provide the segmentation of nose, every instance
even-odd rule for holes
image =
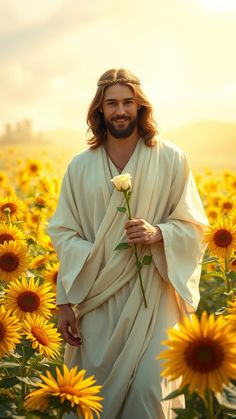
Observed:
[[[118,104],[117,109],[117,113],[116,111],[117,115],[121,116],[125,115],[125,111],[124,107],[122,103]]]

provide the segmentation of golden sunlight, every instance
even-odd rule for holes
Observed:
[[[236,1],[234,0],[202,0],[202,2],[205,6],[211,10],[221,12],[231,11],[235,10],[236,12]]]

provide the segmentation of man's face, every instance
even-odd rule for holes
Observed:
[[[137,103],[134,97],[133,91],[129,86],[120,84],[114,84],[113,86],[109,86],[106,90],[104,96],[102,105],[100,109],[104,115],[104,120],[108,131],[113,137],[118,138],[128,138],[134,131],[137,127],[137,112],[140,107]]]

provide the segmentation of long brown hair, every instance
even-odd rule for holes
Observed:
[[[153,111],[152,106],[143,92],[141,88],[139,79],[130,71],[126,69],[110,69],[103,74],[99,79],[96,94],[89,107],[87,117],[88,128],[87,133],[91,135],[87,142],[92,150],[93,149],[97,148],[104,143],[106,136],[106,126],[103,119],[103,115],[99,109],[102,104],[106,88],[116,83],[124,84],[130,87],[132,90],[136,100],[139,105],[137,127],[139,135],[147,146],[154,146],[156,143],[155,137],[158,133],[156,123],[153,118]]]

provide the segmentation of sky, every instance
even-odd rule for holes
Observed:
[[[59,128],[84,130],[87,110],[96,90],[96,83],[102,73],[111,68],[128,68],[136,74],[141,81],[143,89],[152,103],[159,126],[166,129],[201,120],[211,120],[236,122],[236,57],[235,50],[236,28],[236,0],[120,0],[116,3],[109,0],[42,0],[36,3],[29,0],[0,0],[0,130],[7,122],[12,124],[25,118],[32,119],[34,130],[51,130]]]

